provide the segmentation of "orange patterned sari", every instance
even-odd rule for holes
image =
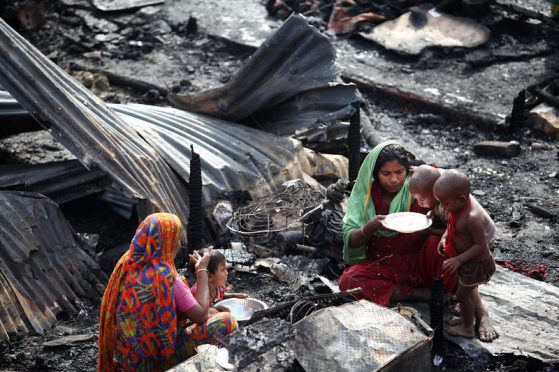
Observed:
[[[174,356],[177,331],[177,320],[173,288],[176,272],[174,261],[174,252],[179,243],[181,228],[180,220],[173,214],[159,213],[148,216],[139,226],[128,250],[117,263],[107,285],[100,311],[99,346],[98,371],[115,371],[114,355],[117,347],[119,354],[128,355],[131,362],[137,362],[130,366],[120,366],[126,369],[142,370],[144,361],[164,361]]]

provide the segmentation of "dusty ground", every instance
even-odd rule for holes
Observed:
[[[424,109],[381,97],[376,93],[364,91],[372,121],[382,138],[398,138],[427,162],[434,162],[443,167],[458,167],[472,176],[474,195],[491,214],[499,229],[494,253],[498,262],[513,260],[528,266],[542,264],[549,270],[544,280],[557,286],[559,278],[559,237],[556,217],[545,217],[535,206],[557,215],[559,211],[559,145],[525,126],[512,133],[486,132],[468,122],[447,117]],[[59,2],[51,2],[45,25],[36,30],[23,32],[31,41],[63,67],[70,68],[72,63],[109,70],[178,91],[196,91],[218,86],[228,79],[254,50],[209,35],[207,30],[194,28],[192,21],[167,21],[181,17],[167,17],[164,9],[151,15],[147,10],[109,16],[110,25],[84,17],[83,8],[66,6]],[[44,336],[31,336],[14,343],[0,357],[0,370],[51,370],[62,371],[95,370],[97,352],[95,339],[98,315],[98,304],[84,304],[84,310],[76,317],[62,320]],[[0,139],[0,162],[9,163],[50,161],[71,157],[43,130]],[[114,215],[107,224],[106,212],[101,208],[84,219],[79,212],[83,206],[76,202],[62,207],[77,232],[99,233],[101,247],[110,247],[129,238],[131,226]],[[507,356],[496,358],[489,355],[469,356],[451,345],[451,351],[444,364],[446,369],[477,370],[545,370],[552,367],[530,360]],[[304,289],[296,294],[265,273],[257,278],[248,274],[238,273],[232,275],[231,281],[236,287],[272,304],[294,299],[298,295],[306,294]],[[73,71],[87,86],[109,102],[137,102],[166,105],[164,98],[155,93],[109,85],[105,80],[94,75],[93,80]],[[520,156],[511,159],[478,157],[473,153],[472,144],[485,139],[518,140],[523,148]],[[41,346],[46,341],[77,334],[93,335],[91,339],[76,346],[49,348]],[[298,370],[288,352],[276,366]],[[273,321],[270,327],[281,327],[281,323]],[[97,55],[83,54],[98,50]]]

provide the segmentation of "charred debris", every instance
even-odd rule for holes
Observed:
[[[69,152],[67,160],[30,165],[3,165],[1,187],[8,196],[10,190],[32,193],[27,196],[49,200],[62,205],[82,200],[105,204],[111,213],[122,218],[132,226],[138,218],[157,210],[172,211],[188,222],[188,236],[197,242],[188,241],[188,250],[219,241],[221,248],[228,248],[227,233],[219,206],[265,197],[281,190],[294,201],[291,205],[279,197],[262,217],[270,219],[274,213],[279,216],[265,226],[269,242],[275,232],[301,227],[302,208],[315,210],[326,202],[325,187],[329,182],[347,178],[347,157],[314,152],[331,139],[342,153],[350,117],[359,111],[362,99],[355,85],[341,82],[334,61],[334,50],[325,37],[310,28],[301,17],[292,17],[245,65],[223,88],[193,96],[169,96],[170,102],[184,109],[193,101],[202,113],[155,106],[106,104],[76,81],[2,21],[2,86],[11,93],[4,92],[2,114],[9,121],[33,121],[47,129]],[[30,274],[30,279],[15,272],[9,279],[5,294],[14,307],[25,298],[33,299],[32,288],[39,285],[40,277]],[[54,238],[44,237],[42,229],[22,229],[32,235],[14,247],[7,239],[2,251],[8,258],[13,256],[12,250],[21,245],[32,251],[46,252],[59,249]],[[24,336],[30,329],[21,325],[33,323],[37,305],[14,321],[10,309],[2,320],[11,325],[2,334],[3,341]],[[92,247],[82,247],[77,239],[74,246],[79,257],[86,256],[85,250],[92,248],[107,272],[127,247],[125,243],[99,251]],[[271,117],[265,110],[277,110],[288,115],[263,126],[281,128],[282,136],[241,124],[245,118]],[[54,306],[62,300],[54,296],[41,306],[54,307],[34,330],[40,333],[55,321],[61,312],[75,313],[75,307]],[[57,224],[69,225],[57,207],[47,210],[42,217],[51,230],[58,232]],[[3,236],[17,237],[19,224],[6,226]],[[14,204],[17,213],[23,214],[34,208],[23,202]],[[316,55],[320,55],[323,67],[308,63]],[[58,296],[75,300],[79,297],[59,291]],[[58,293],[47,283],[40,283],[47,292]],[[44,243],[28,246],[28,239],[38,239]],[[91,258],[90,269],[100,271],[98,264]],[[32,265],[24,257],[31,257],[22,253],[21,265]],[[304,99],[308,104],[301,106],[290,102]],[[261,75],[248,74],[257,65]],[[243,234],[250,230],[243,226],[239,232]],[[283,109],[282,105],[296,107],[291,110]],[[300,80],[299,73],[309,78]],[[102,292],[102,285],[93,286]],[[60,274],[64,281],[71,279]]]
[[[244,61],[237,70],[232,64],[218,87],[203,91],[186,78],[173,85],[115,71],[98,61],[140,58],[179,36],[192,45],[205,20],[190,16],[185,22],[170,22],[164,18],[165,1],[60,0],[51,5],[36,1],[1,3],[0,41],[0,97],[1,137],[45,128],[58,145],[38,146],[36,152],[60,151],[57,157],[39,155],[40,161],[13,159],[0,148],[5,159],[0,163],[0,192],[2,227],[0,243],[0,343],[6,348],[34,334],[44,334],[60,320],[90,311],[98,302],[107,275],[126,248],[137,222],[152,211],[170,211],[180,216],[191,240],[183,239],[183,253],[209,243],[222,250],[235,270],[231,282],[267,299],[272,307],[256,316],[228,341],[229,360],[241,369],[264,365],[274,368],[315,370],[333,365],[315,365],[321,359],[300,345],[312,345],[301,335],[326,340],[331,336],[318,326],[330,319],[345,319],[366,314],[383,319],[392,315],[360,302],[334,307],[352,301],[352,293],[339,293],[336,279],[344,268],[341,258],[341,230],[345,198],[358,172],[361,156],[386,136],[372,122],[367,97],[372,94],[476,123],[480,130],[507,134],[512,140],[492,139],[475,143],[470,149],[477,157],[517,158],[525,147],[513,138],[527,127],[548,137],[539,146],[552,148],[559,133],[559,63],[555,58],[534,67],[537,72],[511,85],[485,83],[476,91],[474,75],[480,69],[496,74],[499,63],[545,59],[556,54],[558,27],[538,5],[519,7],[509,1],[442,1],[427,5],[412,1],[379,2],[349,1],[267,1],[265,8],[270,18],[285,21],[256,48],[233,38]],[[445,348],[438,321],[430,328],[414,310],[399,309],[419,331],[407,345],[392,345],[388,340],[403,337],[407,323],[380,338],[393,347],[374,368],[395,369],[413,365],[433,366],[430,351],[432,342],[456,364],[463,355]],[[549,221],[556,221],[557,207],[527,200],[517,206],[508,223],[524,225],[526,209]],[[94,343],[94,333],[70,334],[43,344],[46,349]],[[456,89],[434,81],[451,78],[454,66],[444,64],[457,53],[467,77],[455,80]],[[349,337],[334,347],[345,348],[355,342],[348,323],[339,329]],[[69,62],[64,50],[84,55],[81,62]],[[523,66],[513,71],[497,71],[514,79]],[[365,335],[385,331],[366,328],[361,328]],[[49,361],[34,361],[36,369]],[[126,103],[134,95],[140,103]],[[325,317],[324,307],[335,313]],[[287,293],[273,283],[289,288]],[[472,98],[478,93],[487,100]]]

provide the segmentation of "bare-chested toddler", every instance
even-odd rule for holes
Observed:
[[[445,170],[433,185],[433,195],[439,203],[441,208],[448,212],[448,224],[439,244],[439,252],[447,257],[443,264],[443,268],[446,273],[452,273],[458,271],[458,286],[456,292],[462,315],[462,320],[451,325],[446,329],[449,334],[471,338],[475,336],[474,322],[476,322],[480,340],[485,341],[491,341],[499,336],[492,326],[478,290],[478,286],[488,282],[495,270],[495,262],[489,249],[489,245],[495,232],[495,224],[484,209],[470,195],[470,182],[468,176],[457,170]]]

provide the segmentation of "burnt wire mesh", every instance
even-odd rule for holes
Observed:
[[[325,198],[322,193],[314,190],[302,182],[297,182],[288,184],[283,191],[273,195],[261,198],[250,204],[237,210],[227,224],[228,229],[238,238],[242,239],[251,243],[262,244],[266,244],[276,237],[276,233],[289,229],[302,228],[301,220],[305,217],[305,215],[321,205]]]

